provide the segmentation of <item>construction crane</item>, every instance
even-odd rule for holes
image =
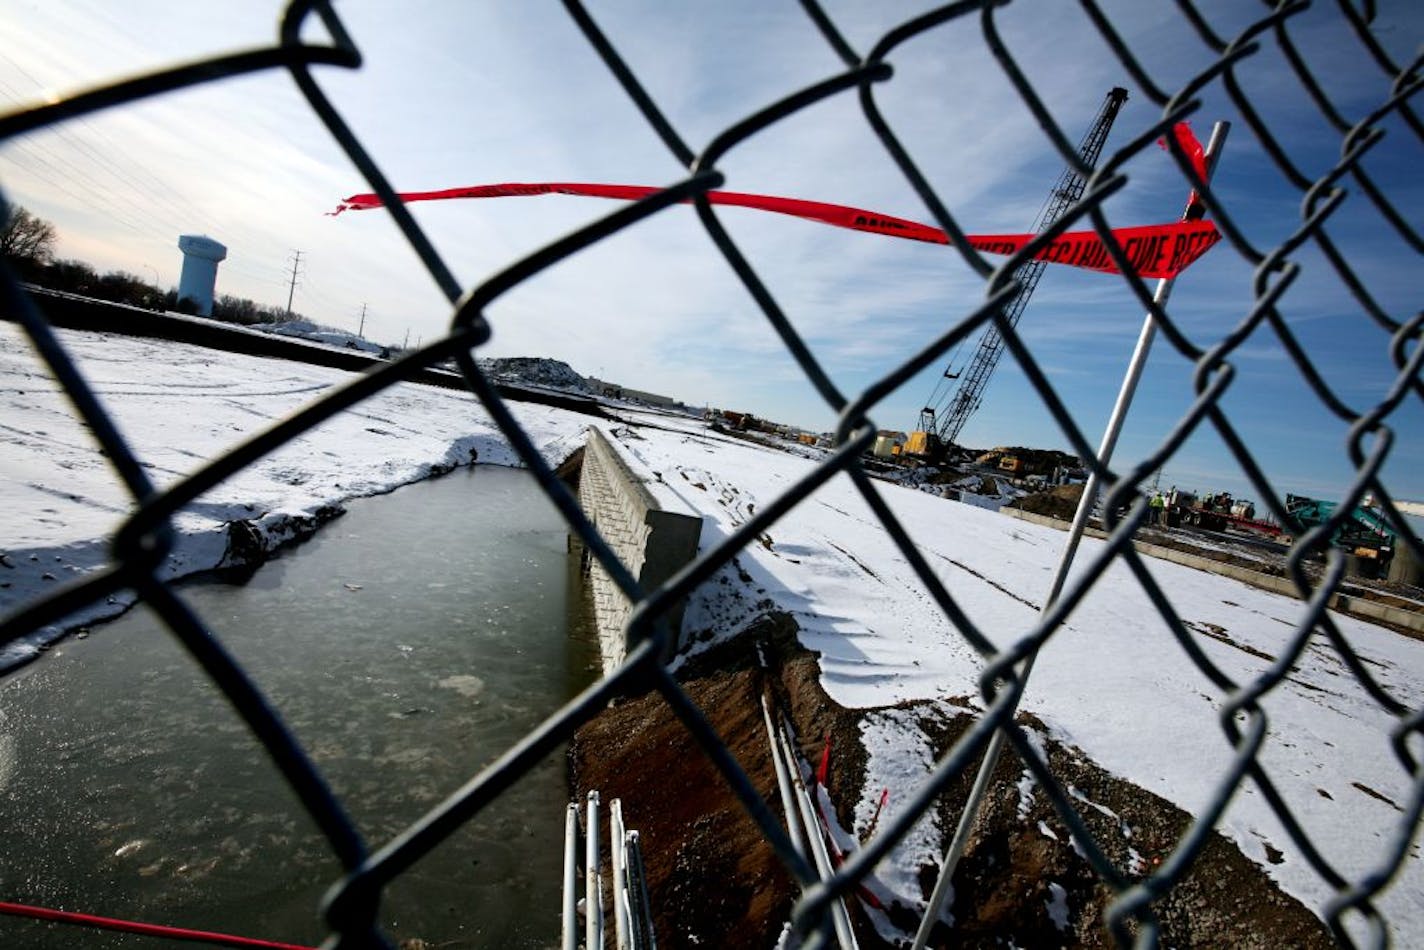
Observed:
[[[955,372],[953,357],[920,414],[919,421],[906,446],[906,455],[936,456],[955,442],[967,421],[981,404],[983,393],[1002,355],[1004,341],[996,326],[992,322],[985,327],[968,367]],[[1096,166],[1112,124],[1127,96],[1126,89],[1114,87],[1107,95],[1091,127],[1079,145],[1078,154],[1083,166],[1091,170]],[[1051,226],[1083,193],[1087,181],[1073,165],[1068,165],[1047,198],[1033,226],[1033,233],[1039,233]],[[1005,308],[1005,318],[1011,328],[1016,325],[1034,292],[1047,263],[1034,259],[1020,266],[1013,275],[1022,287]],[[958,382],[951,395],[949,383]]]

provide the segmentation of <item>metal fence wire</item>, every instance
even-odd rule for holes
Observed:
[[[1327,3],[1335,54],[1389,83],[1389,94],[1365,115],[1345,115],[1327,95],[1293,34],[1307,0],[1265,3],[1257,20],[1235,37],[1219,36],[1192,0],[1175,3],[1179,41],[1208,50],[1211,64],[1174,91],[1161,83],[1144,51],[1130,47],[1098,0],[1080,0],[1081,13],[1161,117],[1092,169],[1081,168],[1071,139],[1000,34],[998,15],[1010,0],[962,0],[909,19],[860,50],[816,0],[801,0],[805,13],[844,68],[743,117],[698,150],[686,142],[581,2],[565,0],[568,14],[670,153],[688,170],[684,179],[517,260],[472,288],[461,285],[318,81],[318,67],[358,69],[362,52],[329,2],[298,0],[286,9],[275,44],[130,77],[0,117],[0,141],[176,89],[263,70],[288,70],[314,113],[379,196],[453,309],[445,336],[350,381],[160,492],[38,307],[6,269],[3,306],[14,315],[100,445],[132,499],[133,511],[112,539],[113,565],[12,613],[0,625],[0,642],[7,643],[124,588],[135,590],[193,655],[263,744],[346,870],[324,905],[333,947],[387,946],[374,915],[383,889],[563,743],[613,698],[634,686],[657,690],[691,733],[804,891],[794,910],[793,932],[812,946],[834,940],[827,913],[835,898],[852,890],[957,776],[971,772],[996,731],[1041,785],[1113,898],[1105,922],[1118,942],[1152,944],[1157,936],[1151,903],[1181,880],[1235,791],[1253,782],[1310,865],[1337,893],[1322,911],[1338,941],[1385,943],[1389,927],[1373,901],[1406,859],[1424,804],[1423,709],[1411,709],[1372,674],[1325,608],[1344,576],[1343,559],[1332,551],[1323,581],[1311,583],[1303,563],[1366,493],[1372,493],[1416,559],[1424,556],[1379,474],[1396,439],[1388,421],[1405,400],[1424,399],[1424,313],[1394,316],[1377,301],[1363,272],[1331,239],[1330,224],[1347,196],[1374,209],[1383,228],[1417,254],[1424,246],[1419,233],[1370,176],[1367,158],[1386,133],[1424,140],[1424,125],[1409,102],[1421,91],[1420,60],[1396,63],[1371,32],[1373,0]],[[372,849],[273,705],[181,595],[159,580],[158,570],[172,542],[172,519],[185,505],[308,430],[433,364],[450,358],[578,537],[634,602],[629,642],[640,643],[621,666],[561,709],[394,840]],[[539,454],[473,356],[492,335],[486,307],[522,281],[686,199],[811,385],[839,416],[834,453],[795,486],[657,590],[641,590]],[[850,478],[955,629],[986,659],[980,683],[985,709],[903,811],[825,881],[819,880],[703,715],[659,661],[666,611],[824,483],[841,472]],[[1032,350],[1002,315],[1016,288],[1012,274],[1032,247],[996,267],[969,246],[949,206],[936,194],[879,106],[876,91],[893,81],[892,61],[901,44],[953,21],[977,22],[978,36],[1062,160],[1080,169],[1089,184],[1054,229],[1092,227],[1101,236],[1133,294],[1178,354],[1195,363],[1196,400],[1149,457],[1123,473],[1102,464]],[[859,461],[876,434],[870,415],[888,395],[988,324],[992,326],[1075,451],[1107,486],[1110,535],[1027,637],[1003,651],[955,604]],[[702,195],[727,180],[718,165],[733,148],[802,110],[835,96],[854,96],[887,156],[886,171],[904,175],[964,263],[982,278],[983,298],[918,353],[859,393],[842,393]],[[1269,331],[1321,404],[1350,428],[1346,449],[1355,476],[1333,522],[1304,534],[1287,563],[1305,607],[1276,663],[1254,680],[1235,682],[1205,656],[1129,541],[1147,513],[1143,485],[1197,430],[1216,432],[1275,519],[1289,525],[1282,499],[1221,403],[1236,372],[1233,355],[1258,330]],[[1126,564],[1157,606],[1179,645],[1219,692],[1220,725],[1236,750],[1229,768],[1170,855],[1145,879],[1130,881],[1104,856],[1065,788],[1011,717],[1023,688],[1021,666],[1053,636],[1067,615],[1116,560]],[[1200,348],[1153,298],[1110,233],[1102,204],[1126,183],[1124,165],[1199,108],[1206,88],[1217,87],[1233,102],[1249,134],[1302,199],[1295,232],[1276,247],[1258,247],[1175,142],[1170,149],[1185,181],[1199,190],[1229,249],[1254,269],[1253,295],[1234,302],[1242,320],[1210,348]],[[1328,643],[1371,699],[1395,719],[1391,743],[1411,791],[1371,870],[1355,879],[1328,863],[1287,806],[1259,755],[1268,727],[1261,699],[1281,683],[1312,637]],[[1319,263],[1315,275],[1348,289],[1361,317],[1385,330],[1391,386],[1378,404],[1358,407],[1330,386],[1281,313],[1282,296],[1304,271],[1300,258]],[[1238,74],[1264,52],[1281,56],[1339,142],[1339,161],[1316,176],[1292,158],[1273,133],[1270,104],[1248,96]]]

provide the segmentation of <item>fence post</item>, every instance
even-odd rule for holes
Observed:
[[[947,851],[911,950],[924,950],[934,923],[938,918],[948,897],[950,881],[966,846],[1004,746],[1006,731],[1002,728],[996,730],[989,744],[954,835]],[[1108,465],[1148,356],[1156,331],[1156,318],[1150,309],[1146,316],[1098,450],[1098,457],[1104,467]],[[1093,506],[1099,483],[1097,471],[1090,471],[1064,548],[1040,613],[1048,612],[1057,600],[1070,569]],[[1205,154],[1205,182],[1210,181],[1230,126],[1228,122],[1215,122]],[[1154,294],[1154,301],[1160,306],[1165,305],[1176,278],[1160,278]],[[1028,655],[1020,675],[1022,683],[1031,673],[1037,653]]]

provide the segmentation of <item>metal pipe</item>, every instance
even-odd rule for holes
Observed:
[[[794,771],[798,805],[804,827],[821,881],[829,879],[834,873],[811,798],[788,738],[789,731],[783,722],[777,734],[787,763]],[[843,899],[837,896],[831,903],[831,916],[837,939],[843,950],[854,950],[858,947]]]
[[[612,899],[617,950],[629,950],[628,913],[626,887],[626,871],[624,863],[624,845],[625,831],[622,812],[621,799],[613,799],[610,803],[610,854],[612,870]]]
[[[924,950],[934,923],[939,917],[949,890],[949,882],[966,846],[1006,740],[1005,730],[999,728],[992,737],[954,836],[947,850],[941,870],[911,950]],[[1146,363],[1156,332],[1156,321],[1153,311],[1148,309],[1140,333],[1099,447],[1098,457],[1104,468],[1108,465]],[[1098,472],[1092,471],[1082,493],[1066,542],[1041,611],[1046,613],[1058,599],[1069,572],[1094,504],[1099,485]],[[1230,127],[1229,122],[1216,122],[1205,151],[1205,181],[1210,182]],[[1152,298],[1161,308],[1168,300],[1175,278],[1161,278]],[[1027,656],[1020,674],[1021,683],[1031,674],[1037,653]],[[1186,221],[1188,212],[1184,211],[1182,219]]]
[[[778,752],[776,734],[767,697],[764,691],[761,697],[762,710],[770,748],[786,825],[793,848],[804,858],[805,852],[795,816],[796,808],[791,783],[786,764]]]
[[[578,804],[570,803],[566,810],[563,876],[562,937],[561,942],[562,950],[577,950],[577,864]]]
[[[624,840],[626,866],[630,875],[629,888],[631,902],[630,929],[635,941],[636,950],[656,950],[656,937],[652,919],[651,904],[647,888],[646,873],[642,858],[639,831],[628,830]]]
[[[586,830],[585,932],[585,950],[603,950],[603,927],[600,878],[599,873],[600,856],[599,847],[599,793],[595,789],[587,795]]]

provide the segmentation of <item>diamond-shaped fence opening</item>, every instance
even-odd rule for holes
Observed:
[[[1119,943],[1192,940],[1193,928],[1167,900],[1186,881],[1244,788],[1253,790],[1305,865],[1335,895],[1317,910],[1339,943],[1382,940],[1391,922],[1378,897],[1412,860],[1424,795],[1418,694],[1390,679],[1327,608],[1343,582],[1344,562],[1329,537],[1368,495],[1398,537],[1399,555],[1424,560],[1424,548],[1401,514],[1386,473],[1408,435],[1391,427],[1424,397],[1424,314],[1398,311],[1398,269],[1417,298],[1418,187],[1398,187],[1400,162],[1418,164],[1424,129],[1413,106],[1422,85],[1418,61],[1396,62],[1376,35],[1374,3],[1283,2],[1227,12],[1161,4],[1151,37],[1182,54],[1160,64],[1161,46],[1135,46],[1105,5],[1086,0],[1070,14],[1138,95],[1161,110],[1151,123],[1118,132],[1093,169],[1083,167],[1075,141],[1081,117],[1055,114],[1037,52],[1050,40],[1004,25],[1028,0],[962,2],[931,9],[876,36],[851,39],[862,17],[803,0],[804,14],[827,54],[824,78],[769,103],[752,103],[699,149],[692,146],[590,11],[570,0],[567,15],[686,175],[465,287],[397,194],[321,82],[324,70],[360,68],[360,36],[348,35],[335,6],[313,0],[290,5],[275,44],[115,81],[0,116],[0,139],[7,141],[183,88],[268,69],[288,71],[314,115],[367,181],[453,310],[446,334],[336,387],[161,489],[45,316],[48,304],[5,271],[5,316],[17,321],[125,487],[130,511],[112,540],[113,561],[9,612],[0,628],[6,645],[125,590],[134,590],[201,667],[261,744],[343,868],[323,908],[334,946],[386,945],[376,914],[382,893],[622,695],[672,709],[683,740],[709,764],[799,890],[786,939],[848,943],[851,927],[842,901],[873,900],[875,866],[933,815],[947,840],[961,816],[972,833],[977,805],[958,809],[988,750],[1000,773],[1044,792],[1034,823],[1066,830],[1093,886],[1108,893],[1101,927]],[[449,359],[588,553],[632,602],[626,659],[398,835],[374,846],[365,841],[311,751],[164,571],[180,511],[309,431]],[[777,497],[763,498],[681,572],[647,591],[586,516],[475,356],[495,331],[486,310],[555,265],[620,236],[684,200],[692,203],[712,246],[740,280],[793,364],[839,420],[832,451]],[[799,810],[795,801],[772,802],[715,728],[716,715],[669,671],[667,616],[702,585],[742,570],[741,549],[771,541],[789,511],[844,477],[879,524],[878,532],[923,584],[920,599],[953,631],[956,645],[979,656],[978,696],[961,700],[974,715],[951,729],[942,711],[922,785],[896,789],[891,809],[855,817],[867,841],[830,864],[794,842],[776,809]],[[955,208],[938,194],[912,141],[881,102],[895,90],[897,58],[953,32],[933,55],[952,73],[958,61],[993,62],[992,82],[1012,86],[1024,110],[1012,120],[1035,123],[1044,152],[1080,171],[1085,185],[1053,223],[1055,231],[1092,229],[1110,256],[1124,298],[1147,312],[1192,392],[1151,450],[1125,467],[1097,456],[1098,421],[1072,414],[1040,345],[1007,318],[1031,246],[998,263],[971,246]],[[738,148],[825,101],[854,101],[884,153],[881,173],[903,179],[950,242],[944,252],[978,281],[978,297],[946,302],[944,332],[855,392],[842,389],[810,334],[815,309],[774,291],[705,195],[742,184],[722,171]],[[1000,335],[1007,360],[1102,487],[1106,538],[1047,597],[1024,603],[1033,620],[1003,628],[955,600],[951,571],[992,572],[990,566],[933,556],[866,468],[879,410],[890,395],[990,327]],[[1193,729],[1218,728],[1231,754],[1193,815],[1146,843],[1120,840],[1081,760],[1045,741],[1044,724],[1015,715],[1040,651],[1044,667],[1107,579],[1139,590],[1159,619],[1148,632],[1166,675],[1193,676],[1205,710]],[[1223,637],[1168,589],[1132,542],[1149,509],[1153,473],[1208,438],[1261,499],[1260,511],[1301,536],[1286,564],[1302,604],[1282,625],[1276,649],[1245,679],[1203,647],[1203,636]],[[1392,755],[1406,796],[1392,803],[1398,818],[1374,832],[1370,865],[1343,867],[1311,839],[1322,827],[1299,797],[1282,789],[1282,764],[1270,752],[1272,702],[1306,656],[1328,656],[1348,701],[1369,706],[1378,723],[1376,756]],[[1134,269],[1115,233],[1123,187],[1163,138],[1176,168],[1249,276],[1237,288],[1215,288],[1210,304],[1166,307]],[[1232,404],[1232,381],[1257,369],[1263,351],[1348,432],[1340,463],[1354,474],[1334,517],[1307,531],[1294,520],[1279,484],[1281,463]],[[1213,188],[1171,129],[1200,110],[1205,92],[1227,100],[1236,113],[1232,148],[1253,151],[1299,199],[1298,214],[1263,218],[1252,194]],[[1342,385],[1319,339],[1291,317],[1293,304],[1323,291],[1347,300],[1360,334],[1375,337],[1371,387]],[[1233,893],[1186,891],[1199,915],[1226,917],[1245,912]],[[1356,248],[1366,226],[1399,263],[1389,281]],[[1317,130],[1297,155],[1287,130],[1304,122]],[[924,901],[894,921],[908,935],[916,930]],[[990,905],[1000,897],[960,882],[972,899]],[[798,772],[787,728],[784,773]],[[1406,10],[1395,29],[1417,28],[1419,18]],[[884,713],[878,728],[893,731],[899,714]],[[931,942],[954,941],[953,930],[929,932]],[[773,737],[783,728],[769,709],[765,721]],[[1278,65],[1264,81],[1256,63]]]

